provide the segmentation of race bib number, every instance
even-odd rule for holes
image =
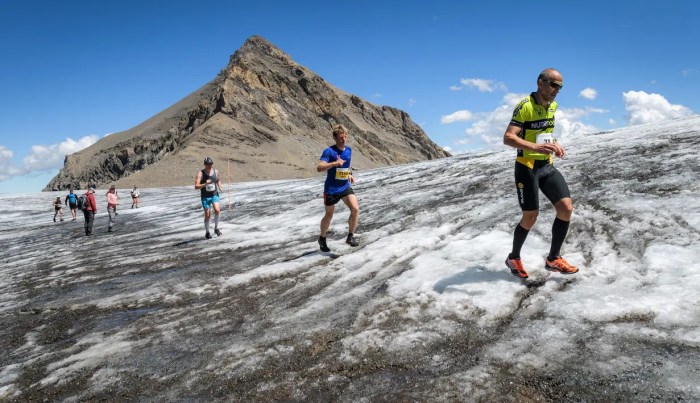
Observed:
[[[349,178],[350,173],[350,169],[348,168],[338,168],[336,169],[335,178],[337,180],[348,180]]]
[[[216,190],[216,184],[212,183],[208,183],[205,188],[207,192],[212,192]]]
[[[554,138],[552,134],[553,133],[541,133],[537,135],[536,139],[536,143],[539,144],[550,144],[554,143]]]

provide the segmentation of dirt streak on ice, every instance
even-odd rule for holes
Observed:
[[[556,163],[569,182],[576,208],[563,254],[582,271],[575,276],[547,275],[542,260],[548,251],[553,210],[542,197],[540,220],[527,239],[522,256],[532,276],[547,279],[538,287],[525,287],[503,267],[519,212],[512,182],[513,151],[508,150],[357,173],[356,191],[361,207],[358,249],[343,244],[348,210],[339,206],[329,236],[332,253],[318,253],[316,241],[322,210],[322,179],[235,184],[233,209],[222,212],[223,237],[205,241],[197,192],[190,188],[142,189],[142,209],[128,210],[124,190],[115,234],[107,234],[104,193],[99,190],[95,238],[82,237],[82,222],[51,223],[51,199],[64,194],[0,195],[0,245],[2,249],[0,295],[2,349],[0,397],[11,399],[53,398],[78,399],[106,396],[161,399],[210,396],[221,398],[309,398],[314,392],[344,400],[389,396],[399,391],[419,400],[470,396],[487,399],[507,392],[526,397],[568,398],[572,390],[584,401],[602,388],[613,399],[633,393],[644,398],[699,398],[697,361],[700,344],[700,208],[697,128],[699,117],[567,139],[568,157]],[[587,373],[585,380],[573,386],[558,373]],[[516,382],[513,390],[504,389],[504,382]]]

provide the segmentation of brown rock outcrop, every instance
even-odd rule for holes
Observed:
[[[142,187],[154,187],[187,185],[191,183],[205,156],[211,156],[221,170],[230,159],[232,167],[232,179],[236,181],[311,177],[317,174],[315,167],[322,150],[332,143],[331,124],[344,124],[350,131],[349,145],[353,148],[353,167],[363,169],[444,157],[449,155],[430,140],[419,126],[414,123],[406,112],[386,106],[379,106],[336,88],[307,68],[296,63],[285,53],[260,36],[253,36],[232,56],[228,65],[216,78],[174,105],[133,128],[104,138],[86,149],[66,157],[64,166],[44,190],[81,189],[90,184],[101,186],[112,184],[125,188],[137,184]]]

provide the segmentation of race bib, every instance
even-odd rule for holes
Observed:
[[[336,169],[335,178],[337,180],[348,180],[349,178],[350,172],[350,168],[338,168]]]
[[[553,133],[541,133],[537,135],[536,139],[536,143],[539,144],[549,144],[554,143],[554,138],[552,134]]]
[[[207,192],[212,192],[216,190],[216,184],[212,183],[208,183],[205,188]]]

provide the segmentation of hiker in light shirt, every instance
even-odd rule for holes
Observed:
[[[115,186],[112,185],[106,195],[107,201],[107,209],[109,217],[109,221],[108,232],[113,232],[115,223],[116,211],[116,207],[119,203],[118,202],[118,198]]]

